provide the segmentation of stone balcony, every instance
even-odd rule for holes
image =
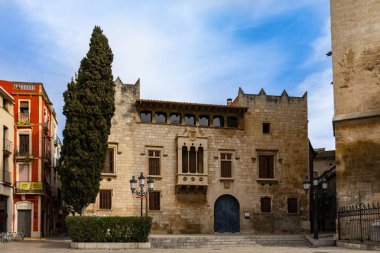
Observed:
[[[183,174],[177,174],[176,187],[176,193],[198,193],[198,192],[202,193],[206,193],[208,184],[208,176],[209,175],[205,174],[181,173]]]

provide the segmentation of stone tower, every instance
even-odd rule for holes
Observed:
[[[337,194],[337,201],[338,207],[350,204],[356,204],[360,202],[366,203],[380,200],[380,14],[380,1],[372,0],[331,0],[331,22],[334,96],[334,116],[333,121],[336,144]]]

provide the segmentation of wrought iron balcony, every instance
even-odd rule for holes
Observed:
[[[46,183],[45,182],[37,181],[18,181],[17,183],[16,181],[15,194],[46,194],[49,190]]]
[[[26,125],[30,124],[30,118],[29,113],[20,113],[22,112],[19,113],[18,124],[19,126]]]
[[[44,158],[46,161],[47,162],[51,162],[52,156],[51,155],[51,151],[50,150],[46,150],[44,153]]]
[[[14,155],[15,159],[20,160],[25,160],[30,161],[34,157],[32,153],[28,150],[18,149],[16,149]]]
[[[2,173],[4,173],[3,175],[3,179],[2,181],[7,185],[11,185],[12,183],[11,172],[6,170]]]
[[[11,140],[5,139],[4,138],[4,143],[3,150],[4,154],[10,156],[8,155],[12,154],[13,146],[13,142],[9,141]]]

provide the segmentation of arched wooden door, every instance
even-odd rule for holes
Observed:
[[[230,232],[234,233],[236,232],[240,232],[240,206],[238,201],[233,196],[229,195],[222,195],[216,200],[214,208],[214,231],[220,233]]]

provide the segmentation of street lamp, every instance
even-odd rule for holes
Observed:
[[[314,239],[318,239],[318,231],[317,212],[318,200],[318,196],[327,191],[328,184],[325,178],[317,177],[313,177],[310,181],[306,175],[304,182],[303,182],[305,193],[308,193],[310,189],[313,196],[313,210],[314,208],[313,215],[313,229]],[[322,190],[318,187],[320,183],[321,181]],[[312,185],[311,187],[311,183],[312,181]]]
[[[145,178],[142,172],[141,172],[139,178],[138,176],[138,181],[140,189],[138,190],[136,190],[136,184],[137,182],[134,175],[132,177],[130,181],[130,187],[132,194],[141,199],[141,218],[143,215],[143,199],[146,199],[151,191],[153,191],[154,185],[154,181],[149,177],[148,176],[147,187],[148,187],[147,191],[144,191],[145,182]]]

